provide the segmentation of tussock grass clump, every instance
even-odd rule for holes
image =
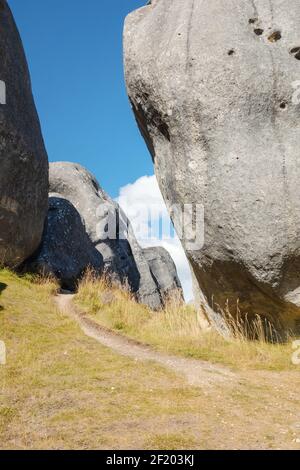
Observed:
[[[19,285],[25,288],[30,286],[30,285],[43,288],[41,289],[47,296],[56,294],[60,288],[58,280],[53,276],[49,274],[45,275],[34,274],[30,273],[21,274],[13,271],[7,268],[0,268],[1,280],[3,285],[7,281],[8,283],[18,281]]]
[[[229,311],[223,312],[232,338],[224,338],[213,329],[205,330],[201,329],[197,311],[193,306],[184,304],[176,294],[169,298],[164,309],[158,312],[152,311],[145,306],[138,304],[128,289],[113,285],[111,281],[104,277],[98,278],[89,272],[79,284],[76,300],[79,306],[99,324],[135,339],[151,345],[160,351],[224,364],[239,369],[260,369],[275,370],[294,369],[291,360],[292,347],[289,341],[285,344],[275,343],[276,333],[271,324],[258,317],[251,321],[241,316],[237,318],[232,316]],[[268,331],[273,339],[273,343],[268,340]]]
[[[286,334],[284,339],[278,328],[271,320],[266,317],[258,315],[258,314],[250,316],[246,312],[243,316],[239,307],[239,302],[237,302],[235,314],[232,313],[227,302],[225,310],[219,309],[225,321],[226,326],[232,337],[240,341],[257,341],[261,343],[272,343],[274,344],[283,342],[290,339]]]

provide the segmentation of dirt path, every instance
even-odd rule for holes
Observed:
[[[189,384],[195,386],[210,386],[226,382],[227,386],[233,384],[237,381],[237,375],[227,368],[202,361],[168,355],[156,351],[151,347],[125,337],[101,326],[86,316],[73,302],[74,295],[68,294],[60,294],[55,297],[56,303],[60,311],[67,314],[78,323],[85,334],[90,337],[121,355],[126,356],[138,361],[153,361],[185,377]]]
[[[216,365],[157,352],[151,348],[94,324],[94,319],[74,305],[76,298],[64,295],[57,298],[57,305],[54,309],[52,285],[40,285],[21,280],[13,274],[0,274],[0,281],[9,285],[1,296],[0,331],[8,346],[8,361],[5,367],[0,367],[0,428],[1,436],[0,449],[107,449],[118,450],[154,449],[204,449],[300,449],[300,369],[272,371],[239,368],[232,372],[227,365]]]

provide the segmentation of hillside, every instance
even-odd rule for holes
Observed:
[[[0,271],[1,288],[0,339],[5,341],[7,349],[7,364],[0,367],[0,417],[1,449],[94,449],[98,448],[125,449],[167,449],[286,448],[295,449],[300,447],[299,384],[299,369],[274,372],[251,370],[233,371],[235,380],[213,382],[208,386],[190,386],[183,376],[157,364],[153,361],[136,360],[119,355],[95,340],[88,338],[68,315],[57,311],[53,298],[57,287],[49,282],[38,283],[29,278],[22,279],[6,271]]]

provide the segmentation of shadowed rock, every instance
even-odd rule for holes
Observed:
[[[53,272],[64,284],[77,281],[85,269],[89,266],[99,273],[105,272],[115,282],[128,285],[139,301],[146,304],[155,310],[163,307],[163,294],[152,274],[150,267],[142,249],[137,242],[127,217],[119,207],[100,187],[93,175],[80,165],[66,162],[50,163],[50,208],[41,248],[30,264],[32,269],[41,272]]]
[[[157,0],[127,16],[124,35],[125,69],[129,97],[139,126],[152,155],[160,188],[169,207],[175,203],[202,204],[205,212],[205,243],[203,249],[190,250],[184,245],[195,277],[199,298],[212,322],[222,327],[222,311],[228,306],[233,315],[237,309],[237,301],[242,314],[258,314],[271,320],[280,331],[300,331],[300,167],[299,162],[300,108],[297,90],[300,71],[299,53],[300,49],[300,4],[298,0],[282,1],[217,0],[204,2],[193,0]]]
[[[30,269],[35,272],[38,272],[44,275],[53,275],[61,281],[62,287],[71,290],[75,288],[77,281],[84,273],[88,266],[92,267],[95,272],[102,273],[104,266],[103,259],[99,251],[95,248],[86,232],[85,227],[79,214],[75,208],[69,201],[58,195],[51,193],[49,199],[49,204],[48,217],[45,226],[42,243],[38,251],[34,256],[33,260],[29,261]]]
[[[0,0],[0,84],[1,88],[0,111],[0,264],[11,266],[17,266],[33,253],[40,243],[47,211],[48,195],[48,162],[39,122],[32,95],[30,79],[26,60],[20,37],[6,1]]]

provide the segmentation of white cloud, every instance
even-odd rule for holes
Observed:
[[[174,231],[162,196],[155,175],[151,176],[143,176],[136,181],[121,188],[117,200],[131,222],[136,236],[142,247],[159,246],[163,246],[171,255],[176,265],[178,273],[180,279],[184,290],[186,301],[189,301],[193,299],[191,274],[188,262],[180,241]],[[149,223],[149,213],[151,218],[151,223]]]

